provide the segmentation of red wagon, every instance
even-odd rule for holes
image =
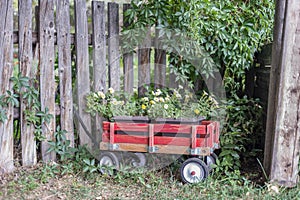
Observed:
[[[210,169],[210,165],[216,161],[216,155],[213,153],[215,149],[219,148],[219,123],[215,121],[202,121],[197,124],[188,124],[146,123],[124,122],[103,122],[103,128],[102,141],[100,144],[100,149],[103,150],[99,158],[100,164],[102,166],[109,165],[118,168],[120,160],[117,155],[117,152],[134,152],[140,160],[138,166],[142,166],[146,163],[146,159],[143,153],[160,154],[172,154],[187,155],[188,159],[183,162],[180,169],[181,177],[183,182],[191,183],[195,183],[205,179],[208,175]]]

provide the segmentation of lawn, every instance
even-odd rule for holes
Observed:
[[[132,172],[120,171],[113,177],[102,175],[97,172],[84,172],[75,168],[75,163],[70,162],[61,164],[52,163],[46,164],[39,164],[33,168],[19,168],[13,173],[2,176],[0,176],[0,199],[198,199],[202,198],[209,199],[300,199],[300,185],[292,189],[283,188],[266,183],[261,182],[260,171],[241,174],[237,173],[227,173],[227,175],[213,174],[205,181],[195,185],[183,184],[179,181],[178,172],[178,165],[174,164],[158,171],[142,171]]]

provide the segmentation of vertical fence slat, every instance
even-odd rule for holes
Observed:
[[[89,65],[88,42],[88,30],[87,15],[86,0],[75,0],[75,35],[76,57],[76,68],[77,86],[76,90],[77,94],[77,111],[76,109],[78,120],[78,129],[80,140],[80,144],[82,145],[86,144],[91,145],[91,140],[88,134],[91,133],[91,120],[90,115],[85,112],[86,109],[85,100],[86,95],[90,92],[90,80]]]
[[[9,80],[12,75],[13,67],[13,11],[12,0],[2,0],[0,8],[0,18],[1,16],[0,25],[0,96],[5,94],[6,90],[11,90],[11,84]],[[3,122],[0,121],[0,174],[10,172],[14,169],[13,158],[13,110],[12,106],[8,106],[8,108],[4,108],[6,112],[7,119]]]
[[[93,40],[93,70],[94,68],[93,75],[93,86],[94,91],[106,91],[106,83],[107,77],[106,79],[107,74],[106,63],[106,45],[105,24],[105,6],[104,2],[93,1],[92,4],[93,29],[92,42]]]
[[[159,39],[159,30],[156,30],[155,45],[155,57],[154,80],[156,87],[160,87],[159,88],[166,86],[166,54],[165,50],[162,49]]]
[[[32,61],[33,57],[32,52],[32,0],[20,0],[19,3],[19,42],[18,46],[19,50],[19,67],[21,75],[27,77],[31,79],[34,78],[34,72],[32,69]],[[26,110],[30,109],[30,104],[29,106],[27,100],[20,96],[20,120],[21,132],[22,154],[22,162],[23,166],[29,166],[37,164],[36,143],[34,136],[34,124],[28,124],[26,120],[25,113]]]
[[[71,51],[70,44],[71,46],[70,27],[70,15],[69,11],[70,7],[69,4],[69,0],[58,0],[57,3],[56,24],[57,26],[57,38],[58,60],[59,77],[60,101],[60,118],[61,130],[67,130],[66,139],[70,141],[70,146],[74,148],[74,137],[73,116],[73,104],[72,81],[72,74],[71,55]]]
[[[41,110],[45,112],[47,109],[49,114],[53,117],[48,124],[45,122],[42,126],[43,135],[45,136],[46,140],[42,142],[42,155],[43,161],[48,161],[55,160],[56,156],[55,152],[48,153],[49,145],[48,141],[54,141],[55,123],[55,94],[56,86],[55,88],[54,69],[55,58],[54,51],[54,0],[39,0],[39,9],[40,7],[39,16],[39,32],[40,54],[40,90],[41,106]]]
[[[145,91],[144,85],[146,84],[150,84],[150,63],[151,43],[151,33],[150,28],[147,28],[146,32],[145,37],[142,44],[139,45],[138,54],[138,89],[139,95],[143,95]]]
[[[120,62],[119,41],[119,5],[116,3],[108,3],[108,51],[109,71],[109,82],[110,87],[111,87],[118,91],[120,90]]]
[[[93,91],[106,91],[107,70],[106,65],[106,49],[105,18],[106,20],[105,13],[105,6],[104,2],[94,1],[92,3],[93,31],[92,39],[93,45]],[[98,143],[101,139],[100,135],[101,131],[101,118],[97,115],[93,120],[93,133]]]
[[[124,91],[130,93],[134,92],[133,91],[134,77],[133,60],[133,53],[131,52],[122,52],[124,53],[123,56],[124,74]],[[124,4],[123,7],[123,21],[124,27],[128,27],[129,25],[128,21],[125,16],[124,13],[130,8],[130,4]]]

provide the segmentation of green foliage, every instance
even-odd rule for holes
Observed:
[[[56,132],[54,133],[55,141],[48,141],[48,144],[50,145],[50,149],[49,147],[48,152],[52,152],[53,151],[57,154],[59,155],[59,159],[62,161],[68,160],[69,159],[73,157],[73,155],[76,151],[77,150],[71,147],[70,146],[70,141],[66,139],[66,137],[67,131],[63,130],[62,131],[58,125]]]
[[[66,139],[66,137],[67,131],[63,130],[62,131],[58,125],[55,135],[54,133],[55,139],[54,141],[47,141],[50,146],[50,147],[47,152],[55,152],[58,156],[60,162],[63,163],[62,167],[63,169],[61,173],[66,174],[74,171],[74,170],[85,173],[90,174],[96,172],[99,168],[98,164],[97,166],[96,164],[96,160],[95,159],[88,150],[86,146],[80,146],[76,148],[70,146],[70,141]]]
[[[262,132],[262,108],[260,105],[258,100],[250,99],[246,97],[240,98],[236,95],[235,98],[231,99],[224,103],[223,108],[219,110],[219,113],[224,111],[225,118],[223,122],[222,133],[220,139],[222,150],[219,156],[217,163],[224,171],[231,170],[236,170],[240,169],[241,163],[240,157],[242,153],[244,154],[251,152],[256,141],[259,139],[257,135]]]
[[[83,168],[83,172],[85,172],[92,173],[97,171],[98,169],[98,168],[95,164],[95,159],[89,159],[85,158],[87,159],[83,159],[84,164],[85,162],[85,167]]]
[[[262,123],[261,117],[262,111],[257,100],[249,99],[242,97],[244,88],[245,78],[245,71],[251,67],[254,57],[254,53],[258,51],[264,45],[272,41],[272,35],[274,11],[274,1],[261,0],[247,1],[217,0],[212,1],[208,0],[193,0],[189,1],[169,0],[160,0],[138,1],[132,0],[132,8],[125,13],[131,25],[123,31],[124,45],[126,50],[133,49],[141,42],[145,35],[148,28],[155,26],[159,32],[158,38],[161,43],[160,48],[165,49],[169,56],[169,62],[172,67],[170,71],[177,75],[176,80],[180,82],[188,80],[191,86],[203,76],[212,77],[217,68],[220,72],[226,92],[229,99],[218,109],[213,112],[209,112],[209,115],[214,114],[217,118],[221,116],[225,116],[221,138],[221,151],[219,165],[226,170],[231,169],[239,169],[240,165],[240,157],[242,153],[248,151],[246,148],[253,147],[257,137],[261,131]],[[188,106],[194,107],[193,103]]]
[[[26,105],[26,109],[24,111],[25,116],[24,120],[26,121],[28,125],[33,125],[35,129],[34,132],[36,141],[41,141],[45,139],[42,133],[42,126],[50,122],[53,117],[52,115],[48,113],[48,108],[45,108],[45,111],[41,110],[41,104],[39,99],[39,95],[40,95],[39,91],[35,86],[37,82],[35,79],[31,79],[27,77],[22,76],[19,73],[17,76],[10,78],[13,83],[13,92],[16,94],[12,94],[12,92],[7,92],[8,96],[10,96],[10,101],[9,102],[12,106],[19,107],[19,98]]]
[[[173,66],[172,70],[177,76],[177,80],[184,80],[189,79],[192,83],[199,79],[199,75],[212,76],[217,66],[224,74],[225,82],[225,86],[229,94],[234,94],[238,91],[243,89],[243,82],[245,71],[252,65],[254,54],[265,44],[271,42],[272,38],[272,34],[274,10],[274,2],[266,0],[243,1],[221,0],[210,1],[206,0],[193,0],[189,1],[169,0],[156,0],[142,1],[132,0],[131,4],[132,8],[125,13],[130,26],[123,31],[124,43],[124,49],[134,49],[143,39],[146,33],[148,27],[156,26],[159,31],[159,40],[162,44],[161,47],[171,54],[169,62]]]

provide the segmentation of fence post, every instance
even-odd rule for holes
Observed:
[[[116,3],[108,3],[108,52],[109,72],[109,85],[117,91],[121,90],[120,89],[120,61],[119,40],[119,5]]]
[[[54,65],[55,61],[54,46],[54,32],[55,28],[54,17],[54,0],[39,0],[39,7],[40,8],[39,15],[39,33],[40,55],[40,88],[41,110],[45,113],[48,109],[48,114],[52,114],[52,119],[50,119],[49,123],[45,122],[42,125],[42,132],[46,139],[42,143],[42,157],[45,162],[56,160],[56,156],[55,152],[47,152],[50,146],[48,141],[55,141],[54,132],[56,131],[55,116],[55,93],[56,89],[55,82]]]
[[[92,9],[93,33],[92,37],[93,49],[93,91],[101,91],[105,92],[106,90],[107,70],[106,63],[106,49],[105,18],[106,20],[105,13],[105,3],[97,1],[92,1]],[[102,125],[101,123],[101,119],[98,114],[92,119],[93,125],[93,134],[98,142],[100,143],[102,130],[101,129]]]
[[[130,93],[134,92],[133,91],[134,82],[134,78],[133,59],[133,53],[130,48],[130,50],[124,48],[122,49],[126,52],[123,52],[123,56],[124,74],[124,91]],[[130,9],[130,4],[124,4],[123,7],[123,23],[125,28],[129,26],[128,20],[125,16],[125,14],[126,10]]]
[[[74,143],[73,110],[72,73],[71,56],[71,44],[70,29],[70,25],[69,0],[59,0],[57,2],[56,25],[57,23],[57,37],[58,59],[59,78],[60,100],[60,118],[61,130],[67,130],[66,139],[70,141],[70,146],[74,148]]]
[[[160,30],[156,29],[155,44],[155,57],[154,80],[156,87],[160,87],[158,88],[165,87],[166,85],[166,51],[162,49],[162,45],[160,42],[159,35],[159,31]]]
[[[18,46],[19,50],[19,68],[21,75],[32,79],[35,77],[35,73],[33,69],[33,65],[32,63],[33,59],[32,50],[32,0],[23,0],[19,2],[19,42]],[[20,120],[21,132],[22,154],[22,166],[29,166],[37,164],[36,143],[34,133],[35,128],[33,124],[29,124],[26,120],[25,111],[31,109],[29,104],[27,100],[23,98],[22,93],[20,96]]]
[[[144,87],[145,83],[146,85],[150,84],[150,63],[151,43],[151,29],[147,27],[146,29],[145,35],[142,42],[139,46],[138,53],[138,94],[142,96],[145,92],[146,91]]]
[[[84,111],[86,110],[85,99],[86,95],[90,92],[90,76],[89,65],[88,42],[88,30],[87,17],[86,0],[75,0],[75,35],[76,57],[76,71],[77,75],[76,86],[77,86],[76,91],[77,110],[74,111],[77,112],[78,124],[78,129],[80,140],[81,145],[87,144],[90,148],[92,143],[91,138],[88,137],[91,132],[91,119],[89,114]]]
[[[300,6],[299,2],[295,0],[287,1],[276,0],[276,4],[274,38],[272,54],[272,64],[268,103],[268,112],[266,136],[264,165],[270,176],[271,181],[284,186],[291,187],[296,186],[298,179],[298,168],[300,148],[300,91],[299,87],[300,83],[300,56],[299,52],[300,46]]]
[[[0,18],[1,16],[0,25],[0,86],[0,96],[5,95],[7,90],[12,90],[12,86],[10,80],[13,70],[13,9],[12,0],[2,0],[0,8]],[[6,112],[7,119],[2,122],[0,120],[0,174],[10,172],[14,169],[13,158],[13,108],[10,104],[7,108],[1,108],[1,112]]]

